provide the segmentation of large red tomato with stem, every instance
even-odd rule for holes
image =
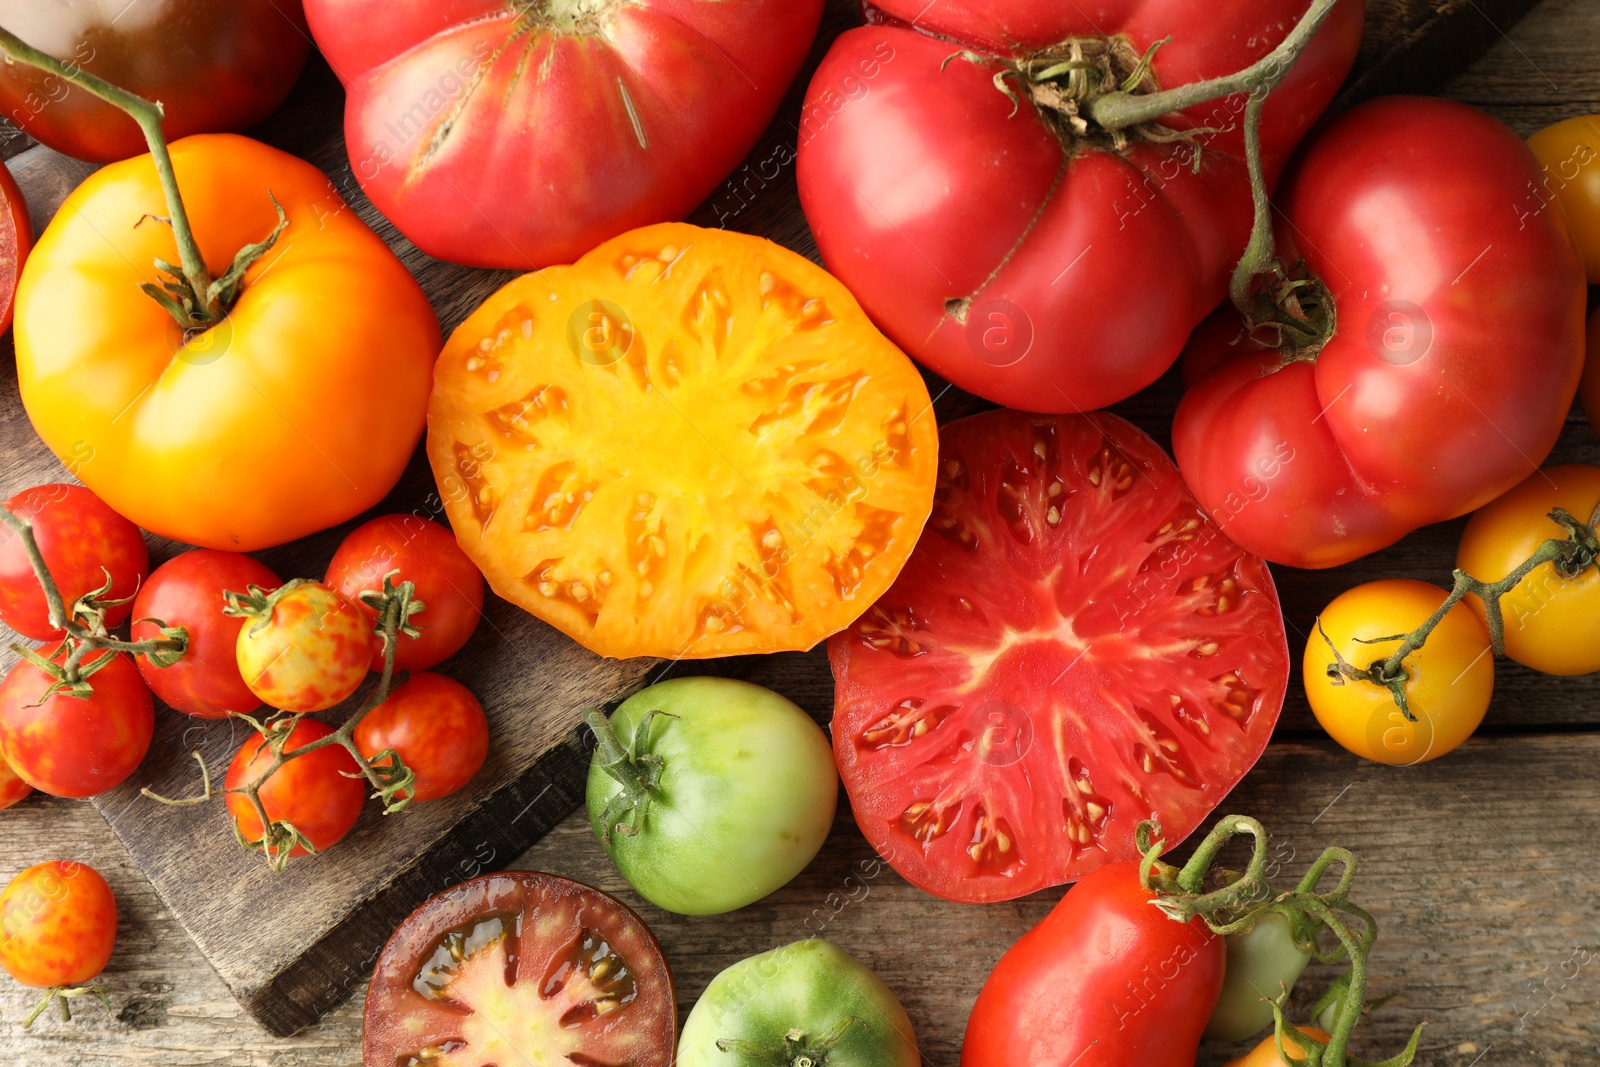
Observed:
[[[829,642],[837,689],[833,736],[840,771],[864,836],[910,882],[949,899],[974,902],[1008,899],[1080,877],[1108,862],[1132,858],[1135,826],[1157,818],[1176,842],[1192,831],[1260,757],[1280,711],[1290,669],[1284,627],[1272,578],[1263,562],[1240,551],[1205,517],[1161,449],[1138,429],[1113,415],[1048,416],[998,410],[950,423],[940,433],[940,480],[928,529],[895,584],[859,621]]]
[[[1225,308],[1195,332],[1184,360],[1192,384],[1177,413],[1172,441],[1179,464],[1195,495],[1237,543],[1273,561],[1304,567],[1332,567],[1384,547],[1418,527],[1471,512],[1527,478],[1553,448],[1572,405],[1584,359],[1585,274],[1559,211],[1545,210],[1536,193],[1543,171],[1528,147],[1505,125],[1468,105],[1432,98],[1388,96],[1343,114],[1306,147],[1278,190],[1277,250],[1283,264],[1302,263],[1313,285],[1287,314],[1299,322],[1265,322],[1242,343],[1240,314]]]
[[[424,252],[456,262],[522,270],[571,261],[605,240],[641,225],[683,218],[710,194],[756,143],[802,64],[819,25],[822,0],[538,0],[517,4],[485,0],[308,0],[306,7],[314,38],[347,88],[346,135],[353,171],[372,202]]]
[[[1018,408],[1058,412],[1088,411],[1125,398],[1152,382],[1177,358],[1190,331],[1225,296],[1229,272],[1245,246],[1253,217],[1241,128],[1245,96],[1227,96],[1115,133],[1083,118],[1097,98],[1131,79],[1137,94],[1199,82],[1245,69],[1274,50],[1311,6],[1308,0],[1246,0],[1225,13],[1199,0],[1109,0],[1086,7],[1049,0],[877,0],[886,22],[848,31],[835,42],[810,85],[802,117],[797,166],[802,204],[826,265],[905,351],[969,392]],[[1363,27],[1363,4],[1341,0],[1265,105],[1261,131],[1266,172],[1273,179],[1300,137],[1331,99],[1353,63]],[[1140,60],[1159,44],[1147,69]]]
[[[154,732],[154,701],[129,656],[123,652],[90,652],[84,659],[82,675],[93,691],[85,697],[59,691],[46,695],[56,680],[26,659],[15,664],[0,685],[0,755],[24,780],[39,791],[58,797],[83,798],[106,792],[128,779],[146,756]],[[62,665],[66,653],[41,647],[37,652]]]
[[[0,164],[0,333],[10,328],[13,315],[16,285],[24,262],[32,246],[32,229],[26,202],[8,168]]]

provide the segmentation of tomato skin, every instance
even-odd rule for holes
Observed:
[[[0,754],[0,810],[11,808],[32,794],[34,788],[18,775],[14,768]]]
[[[1226,936],[1227,960],[1224,983],[1204,1034],[1205,1040],[1226,1043],[1245,1040],[1273,1024],[1274,1017],[1268,997],[1276,997],[1283,988],[1292,990],[1311,959],[1294,944],[1287,918],[1280,912],[1268,912],[1247,930]]]
[[[1307,9],[1306,0],[1252,0],[1221,25],[1207,6],[1186,0],[1101,3],[1091,12],[1046,0],[966,0],[938,5],[894,0],[876,5],[898,22],[847,30],[832,46],[806,92],[796,164],[801,202],[826,266],[852,289],[880,326],[914,358],[971,393],[1020,410],[1086,412],[1125,398],[1152,382],[1176,360],[1190,331],[1225,295],[1228,274],[1248,238],[1252,214],[1238,121],[1243,98],[1220,99],[1163,120],[1176,128],[1227,127],[1228,132],[1204,137],[1198,172],[1186,145],[1140,143],[1126,152],[1070,149],[1025,93],[1019,108],[994,86],[995,62],[949,57],[962,50],[1021,57],[1068,39],[1125,35],[1137,51],[1170,37],[1154,56],[1154,73],[1164,88],[1235,72],[1269,53]],[[1263,139],[1270,182],[1294,145],[1328,103],[1354,60],[1364,20],[1363,4],[1343,0],[1264,108]],[[1126,284],[1159,271],[1161,285]]]
[[[172,160],[198,244],[212,272],[221,274],[244,245],[264,239],[278,223],[269,193],[281,202],[290,222],[273,249],[248,270],[242,294],[225,322],[185,341],[174,319],[140,289],[157,257],[176,263],[178,254],[169,228],[134,223],[167,212],[152,159],[144,155],[99,169],[71,194],[28,258],[18,290],[15,333],[19,388],[29,417],[47,446],[113,508],[152,533],[201,547],[249,552],[332,527],[377,504],[396,483],[420,438],[440,334],[432,308],[416,280],[314,166],[259,142],[227,133],[186,138],[171,145]]]
[[[1123,1067],[1192,1063],[1223,982],[1226,960],[1224,942],[1196,919],[1185,925],[1168,918],[1151,904],[1152,894],[1140,885],[1137,861],[1124,861],[1102,867],[1081,879],[1046,917],[1003,955],[986,981],[969,1020],[961,1055],[961,1067]]]
[[[1583,268],[1558,211],[1538,211],[1539,162],[1517,136],[1497,120],[1464,104],[1434,98],[1384,97],[1345,112],[1304,147],[1279,188],[1278,253],[1289,264],[1302,260],[1328,287],[1336,308],[1336,332],[1312,361],[1285,362],[1282,355],[1238,338],[1239,316],[1226,307],[1195,331],[1184,358],[1190,387],[1176,414],[1172,437],[1178,464],[1199,500],[1241,546],[1274,562],[1315,569],[1342,564],[1392,543],[1416,528],[1470,512],[1523,480],[1554,446],[1571,406],[1583,361]]]
[[[1329,642],[1355,668],[1362,670],[1393,653],[1401,642],[1376,639],[1407,634],[1431,616],[1446,599],[1446,592],[1428,583],[1405,578],[1366,583],[1342,593],[1319,615],[1320,632],[1314,630],[1307,643],[1302,663],[1307,698],[1320,724],[1336,742],[1358,756],[1391,765],[1410,765],[1438,758],[1462,744],[1480,725],[1491,699],[1495,670],[1486,627],[1466,604],[1458,603],[1443,619],[1422,648],[1405,659],[1407,703],[1417,722],[1407,721],[1387,687],[1330,678],[1326,667],[1335,660]]]
[[[1600,508],[1600,467],[1576,465],[1547,466],[1501,497],[1475,512],[1463,532],[1455,565],[1482,582],[1497,582],[1532,556],[1543,541],[1566,536],[1566,531],[1546,517],[1554,507],[1562,507],[1579,522],[1589,524]],[[1563,578],[1550,563],[1532,572],[1501,599],[1506,654],[1519,663],[1551,675],[1570,676],[1600,671],[1600,572],[1592,566],[1573,579]],[[1480,598],[1470,594],[1465,601],[1482,619],[1486,615]]]
[[[1247,1054],[1229,1061],[1224,1067],[1287,1067],[1277,1050],[1276,1035],[1270,1035]],[[1298,1028],[1308,1036],[1326,1042],[1331,1037],[1326,1031],[1310,1026],[1302,1026]],[[1284,1047],[1293,1055],[1300,1056],[1305,1052],[1300,1043],[1291,1037],[1285,1037]]]
[[[77,599],[102,587],[108,571],[113,585],[104,600],[132,598],[148,572],[148,549],[139,529],[84,487],[70,484],[50,484],[27,489],[9,499],[5,506],[20,518],[33,524],[34,539],[69,611]],[[36,641],[51,641],[65,635],[50,625],[47,600],[27,557],[23,543],[9,527],[0,527],[0,620],[23,636]],[[132,607],[124,604],[106,609],[106,624],[113,627],[129,617]]]
[[[333,707],[352,695],[370,673],[370,625],[358,608],[323,583],[298,579],[275,600],[267,616],[246,620],[235,641],[237,666],[247,687],[260,701],[280,710],[310,714]]]
[[[79,798],[97,795],[120,785],[135,771],[148,751],[154,728],[154,701],[128,654],[118,653],[89,679],[93,694],[85,699],[58,693],[40,701],[53,679],[26,660],[16,663],[0,685],[0,753],[17,774],[39,791],[58,797]],[[108,653],[90,653],[86,660],[96,662]],[[66,658],[63,652],[52,658],[59,664]],[[37,650],[48,656],[48,647]]]
[[[0,334],[11,327],[17,281],[33,242],[31,223],[27,204],[8,168],[0,166],[0,220]]]
[[[394,749],[416,777],[415,786],[403,796],[422,802],[443,798],[464,788],[483,766],[489,749],[489,727],[480,703],[466,687],[443,675],[418,672],[397,688],[359,723],[353,739],[369,762],[385,750]]]
[[[225,591],[243,592],[252,584],[270,592],[283,583],[268,567],[247,555],[199,548],[182,554],[156,568],[134,599],[131,639],[135,641],[159,639],[161,624],[185,629],[189,637],[183,658],[170,666],[160,668],[141,655],[136,661],[141,675],[158,698],[177,710],[202,719],[223,719],[234,713],[249,714],[262,704],[240,675],[236,653],[238,635],[247,620],[223,614]]]
[[[6,21],[24,41],[134,94],[163,103],[163,131],[169,141],[197,133],[247,129],[264,119],[289,94],[310,52],[300,0],[187,0],[180,4],[158,4],[131,13],[93,4],[8,4]],[[41,70],[13,62],[0,71],[0,110],[26,133],[55,150],[80,159],[103,163],[139,155],[148,149],[139,129],[123,112]]]
[[[572,261],[598,244],[636,226],[683,218],[710,195],[756,143],[804,60],[819,27],[822,0],[635,0],[629,3],[554,2],[515,9],[495,0],[460,0],[447,6],[423,0],[307,0],[312,34],[347,88],[345,131],[353,172],[377,208],[425,252],[457,263],[524,270]],[[460,86],[476,85],[468,100]]]
[[[17,981],[29,987],[43,989],[79,986],[101,975],[113,952],[119,912],[113,893],[102,875],[89,866],[69,861],[53,861],[33,866],[20,873],[0,892],[0,927],[6,934],[0,941],[0,966]]]
[[[376,624],[377,612],[359,599],[361,591],[382,589],[385,576],[398,568],[395,584],[408,580],[415,585],[415,597],[426,609],[411,620],[421,636],[397,638],[395,670],[420,671],[438,665],[459,650],[473,634],[482,616],[484,578],[444,526],[408,514],[378,517],[356,528],[342,541],[327,569],[326,583],[356,605]],[[382,670],[385,662],[383,639],[373,636],[372,670]]]
[[[346,749],[338,745],[331,745],[286,763],[261,786],[259,796],[271,821],[292,823],[319,853],[338,843],[357,823],[366,797],[367,781]],[[270,766],[273,756],[258,733],[245,742],[234,755],[223,787],[229,790],[245,786]],[[225,806],[246,841],[259,841],[263,832],[259,817],[246,795],[229,793]],[[283,749],[287,754],[330,735],[335,731],[319,721],[305,718],[294,726]],[[303,856],[308,851],[298,844],[288,855]]]
[[[749,1063],[748,1057],[730,1061],[727,1052],[718,1048],[718,1041],[743,1041],[775,1054],[785,1050],[785,1038],[798,1030],[802,1040],[824,1038],[853,1015],[857,1021],[846,1027],[826,1057],[813,1062],[863,1067],[917,1067],[922,1063],[909,1017],[891,989],[874,973],[842,949],[825,940],[807,938],[745,959],[717,974],[687,1017],[677,1049],[677,1067],[722,1067],[730,1062]],[[772,1063],[792,1062],[786,1057],[773,1055]]]
[[[1600,283],[1600,164],[1600,115],[1575,116],[1544,128],[1527,139],[1528,145],[1538,159],[1544,171],[1538,190],[1539,202],[1527,205],[1519,210],[1535,213],[1548,209],[1553,202],[1559,204],[1585,264],[1586,276],[1590,284]]]
[[[605,806],[623,788],[601,768],[598,752],[588,771],[587,804],[590,821],[605,850],[634,888],[658,907],[685,915],[722,914],[756,902],[794,879],[819,852],[833,825],[839,781],[826,735],[803,710],[778,694],[751,683],[729,679],[684,677],[658,683],[625,700],[610,720],[624,748],[663,759],[661,778],[635,836],[604,827]],[[634,742],[651,710],[666,713],[651,719],[647,741]]]

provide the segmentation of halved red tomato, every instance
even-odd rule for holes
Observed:
[[[1235,546],[1201,510],[1163,450],[1136,427],[1112,415],[1042,416],[1000,409],[950,423],[941,431],[939,480],[928,530],[888,594],[829,646],[837,688],[833,735],[838,762],[859,826],[878,851],[909,881],[947,899],[974,902],[1008,899],[1078,878],[1108,862],[1135,858],[1135,826],[1156,818],[1176,844],[1191,832],[1259,758],[1281,710],[1289,671],[1284,625],[1267,565]]]
[[[604,893],[557,876],[528,872],[506,872],[472,879],[430,899],[398,928],[380,956],[368,993],[363,1030],[364,1067],[426,1064],[430,1067],[510,1067],[527,1064],[575,1064],[584,1067],[667,1067],[673,1059],[677,1006],[670,972],[653,935],[627,907]]]

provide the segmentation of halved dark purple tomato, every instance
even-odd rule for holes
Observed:
[[[1174,844],[1192,832],[1259,758],[1280,711],[1290,669],[1283,620],[1268,567],[1236,546],[1199,508],[1164,451],[1136,427],[1112,415],[1043,416],[1000,410],[956,421],[941,430],[939,483],[928,528],[890,592],[828,646],[837,686],[833,735],[837,760],[859,826],[880,853],[909,881],[948,899],[973,902],[1008,899],[1077,878],[1108,862],[1136,857],[1133,832],[1140,819],[1157,818]]]
[[[677,1005],[671,975],[654,936],[630,909],[602,892],[554,875],[507,871],[467,881],[429,900],[398,928],[381,955],[370,986],[364,1019],[363,1060],[365,1067],[503,1067],[570,1064],[580,1067],[668,1067],[673,1057]]]

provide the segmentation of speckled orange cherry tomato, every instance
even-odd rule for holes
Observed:
[[[85,698],[59,691],[46,695],[54,679],[25,659],[15,664],[0,685],[0,754],[33,788],[57,797],[82,798],[97,795],[118,786],[132,775],[148,751],[154,730],[154,700],[127,653],[89,653],[81,672],[93,691]],[[56,650],[53,662],[63,663],[66,653]],[[42,646],[38,653],[49,658],[53,650]]]
[[[1285,1067],[1284,1061],[1278,1052],[1275,1035],[1270,1035],[1249,1053],[1228,1062],[1224,1067]],[[1327,1032],[1313,1027],[1301,1027],[1302,1033],[1316,1040],[1326,1042],[1330,1036]],[[1295,1056],[1303,1056],[1305,1052],[1298,1041],[1286,1037],[1284,1044],[1286,1050]]]
[[[360,608],[323,583],[298,579],[269,594],[252,587],[248,595],[237,597],[237,612],[252,619],[239,632],[236,647],[237,663],[246,685],[264,704],[289,712],[312,713],[331,708],[352,695],[369,673],[371,626]]]
[[[33,791],[32,786],[19,776],[13,767],[0,754],[0,811],[12,807],[30,795]]]
[[[57,861],[34,866],[17,875],[0,895],[0,967],[25,986],[44,989],[81,985],[97,978],[109,961],[115,941],[118,917],[117,903],[106,880],[95,870],[77,862]]]
[[[413,675],[361,721],[353,737],[363,756],[372,761],[386,750],[394,750],[417,778],[412,789],[401,794],[415,801],[429,801],[453,794],[461,789],[480,771],[488,752],[488,723],[480,703],[464,685],[442,675],[424,672]]]
[[[319,854],[341,840],[356,824],[366,797],[367,784],[354,760],[342,745],[332,744],[285,763],[263,783],[258,793],[269,820],[291,824]],[[263,737],[255,734],[236,753],[227,773],[224,789],[233,790],[250,785],[270,767],[274,758]],[[264,835],[260,818],[246,795],[229,791],[226,797],[226,807],[244,841],[260,842]],[[296,722],[282,748],[288,754],[329,737],[334,731],[319,721],[309,719]],[[297,843],[287,855],[304,856],[309,851]]]

